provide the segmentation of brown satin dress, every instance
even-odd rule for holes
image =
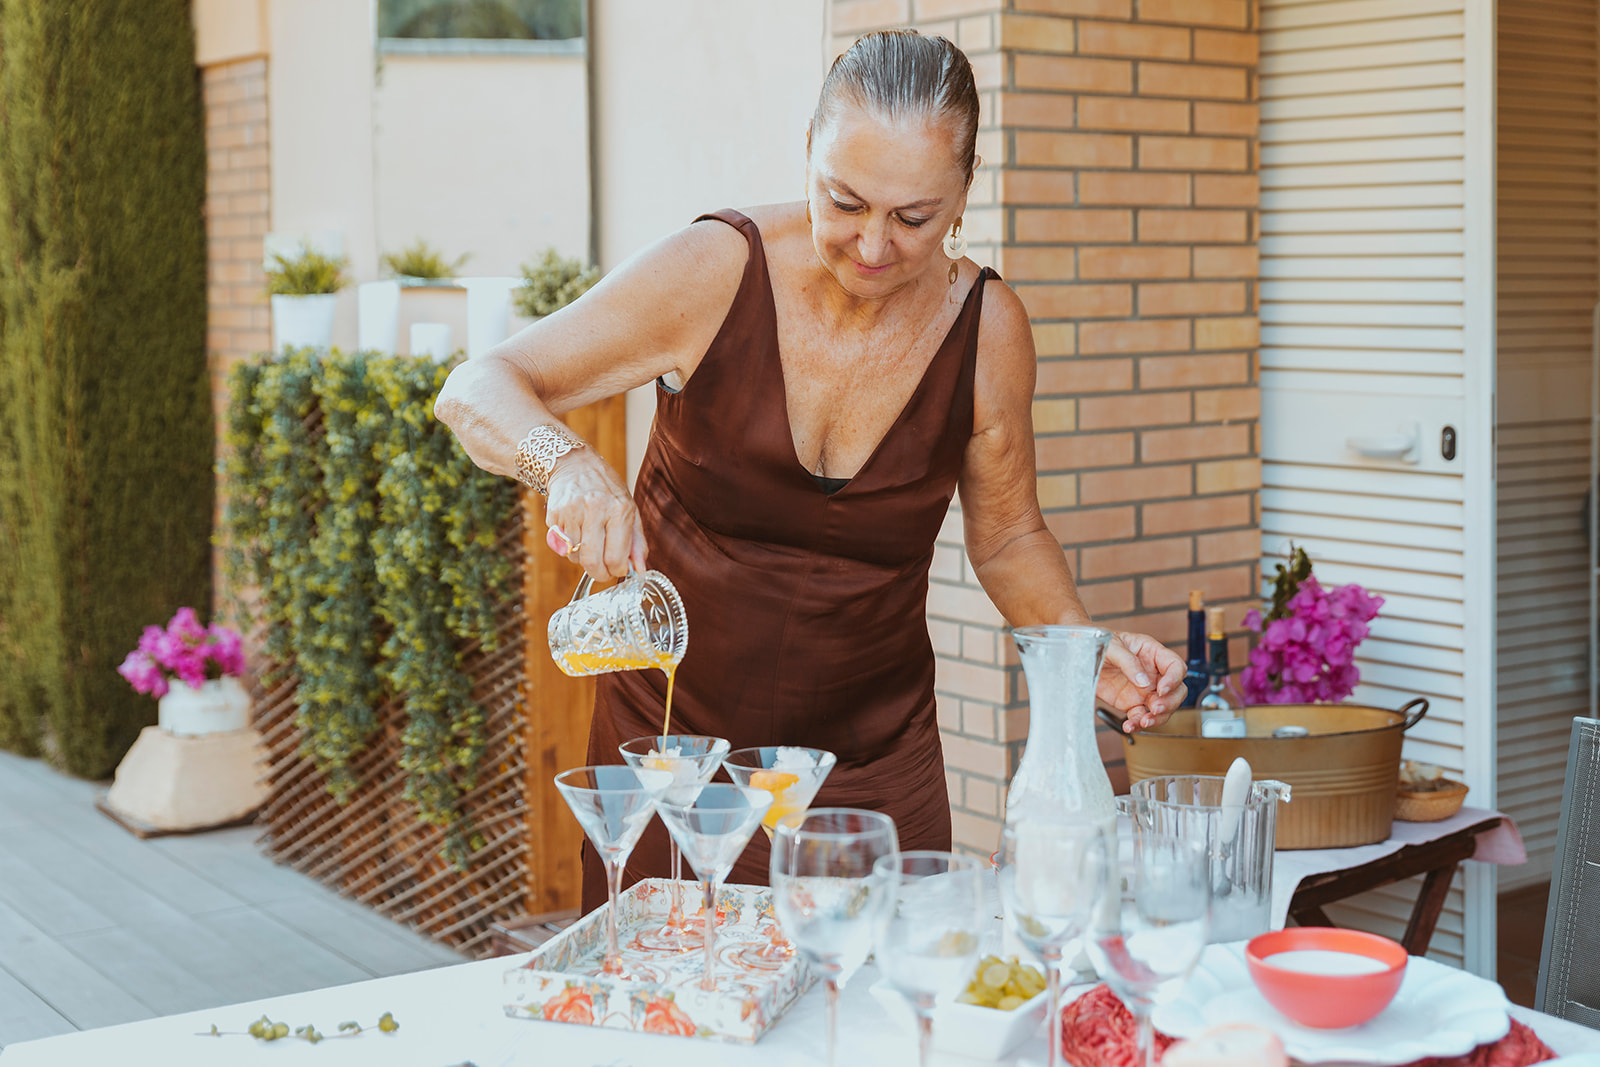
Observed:
[[[934,697],[934,659],[925,617],[929,567],[972,433],[976,350],[985,268],[905,408],[858,474],[830,494],[797,459],[790,428],[773,296],[760,232],[750,218],[729,209],[709,216],[740,229],[749,243],[749,258],[732,307],[700,364],[679,393],[658,389],[655,422],[634,491],[653,567],[671,578],[683,597],[689,625],[688,651],[677,672],[672,732],[725,737],[735,748],[787,744],[831,750],[839,760],[812,804],[884,811],[896,821],[901,849],[949,849],[951,826]],[[588,755],[591,763],[620,763],[619,743],[661,730],[666,677],[652,670],[600,675]],[[669,875],[667,833],[656,818],[628,862],[624,882]],[[733,883],[767,884],[769,844],[759,830],[728,878]],[[586,842],[583,860],[583,907],[586,912],[607,900],[602,867]]]

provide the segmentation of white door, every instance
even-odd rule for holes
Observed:
[[[1494,136],[1492,0],[1262,0],[1261,317],[1263,575],[1270,578],[1290,539],[1307,549],[1325,583],[1359,582],[1388,601],[1360,655],[1362,683],[1352,700],[1392,708],[1422,694],[1432,709],[1407,740],[1407,755],[1441,764],[1471,784],[1470,804],[1494,807]],[[1494,966],[1494,883],[1492,869],[1469,863],[1441,918],[1430,954],[1488,975]],[[1414,884],[1377,891],[1330,912],[1336,921],[1399,936],[1416,894]]]

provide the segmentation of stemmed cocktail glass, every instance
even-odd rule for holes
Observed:
[[[1152,1008],[1177,996],[1205,946],[1209,923],[1210,865],[1203,842],[1154,833],[1137,832],[1132,839],[1119,840],[1115,855],[1109,858],[1106,897],[1096,911],[1085,945],[1098,973],[1134,1014],[1137,1026],[1137,1066],[1150,1067],[1154,1062]]]
[[[828,1067],[834,1067],[839,986],[861,966],[870,951],[883,914],[894,901],[888,876],[873,874],[877,860],[898,854],[897,834],[892,819],[882,813],[842,808],[826,808],[788,814],[778,821],[771,851],[770,878],[775,914],[806,961],[823,977],[827,993],[826,1040]]]
[[[773,795],[773,802],[761,825],[771,841],[780,818],[806,810],[836,762],[835,754],[824,750],[794,746],[766,746],[735,750],[724,757],[723,768],[733,781],[741,785],[765,790]],[[794,947],[784,939],[780,924],[775,915],[767,944],[742,950],[740,957],[753,966],[775,968],[794,955]]]
[[[887,883],[894,901],[880,927],[875,956],[889,984],[910,1002],[918,1021],[920,1065],[929,1067],[932,1044],[932,1014],[937,1001],[955,995],[970,977],[992,911],[985,906],[984,880],[988,877],[988,864],[966,856],[943,852],[911,851],[878,859],[874,872]]]
[[[679,804],[693,802],[699,787],[710,779],[731,747],[726,739],[697,735],[650,735],[628,741],[619,746],[620,753],[630,766],[668,772],[674,777],[664,793],[665,799]],[[700,946],[699,934],[684,920],[682,906],[681,855],[676,839],[669,834],[671,873],[669,914],[664,926],[641,935],[639,942],[647,948],[686,951]]]
[[[1049,1067],[1059,1067],[1061,1056],[1059,1015],[1063,965],[1077,954],[1105,891],[1107,832],[1104,822],[1089,815],[1027,818],[1006,826],[999,856],[998,882],[1007,923],[1020,942],[1044,964],[1048,978]]]
[[[571,809],[603,862],[608,890],[607,941],[601,973],[617,977],[629,977],[620,960],[617,926],[618,902],[622,872],[628,858],[654,812],[654,798],[672,784],[672,772],[615,765],[574,768],[555,777],[555,784]]]
[[[771,794],[763,790],[722,783],[711,783],[695,787],[699,793],[688,803],[676,803],[664,798],[657,800],[657,808],[668,830],[703,883],[705,924],[704,929],[705,964],[700,989],[715,991],[716,894],[723,881],[772,803]]]

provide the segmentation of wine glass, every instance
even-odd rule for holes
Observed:
[[[868,957],[882,914],[892,901],[887,878],[873,874],[876,861],[898,853],[897,833],[892,819],[880,813],[846,808],[827,808],[791,813],[777,822],[770,860],[770,883],[775,914],[803,957],[824,980],[826,992],[826,1042],[828,1067],[834,1066],[839,986],[850,978]]]
[[[623,978],[629,977],[620,960],[617,929],[617,913],[622,873],[627,860],[654,811],[654,798],[673,782],[672,772],[615,765],[602,765],[572,769],[554,777],[555,784],[602,860],[606,876],[608,895],[606,951],[600,973]]]
[[[1100,819],[1065,816],[1024,819],[1006,827],[999,856],[998,881],[1007,924],[1021,942],[1045,967],[1048,983],[1049,1067],[1060,1064],[1060,996],[1064,963],[1080,951],[1085,933],[1105,892],[1106,831]]]
[[[629,740],[618,747],[628,765],[672,772],[673,780],[666,792],[667,799],[682,803],[694,799],[689,787],[707,783],[731,748],[726,739],[697,735],[650,735]],[[671,872],[669,913],[663,927],[641,934],[640,943],[646,947],[676,951],[687,951],[700,946],[699,934],[684,920],[682,908],[681,854],[676,841],[669,833]]]
[[[1137,1021],[1137,1065],[1149,1067],[1154,1063],[1152,1008],[1175,997],[1205,948],[1209,920],[1210,870],[1204,843],[1167,835],[1141,832],[1118,842],[1114,858],[1108,845],[1107,882],[1104,900],[1096,910],[1085,948],[1100,975],[1129,1008]]]
[[[707,991],[715,991],[716,892],[773,801],[771,794],[763,790],[721,783],[712,783],[696,787],[699,794],[687,803],[675,803],[665,798],[657,800],[657,809],[668,829],[703,884],[706,921],[704,925],[705,966],[699,987]]]
[[[762,825],[770,841],[780,819],[789,814],[806,810],[837,761],[834,754],[824,750],[794,746],[767,746],[735,750],[724,757],[723,768],[736,784],[769,791],[774,798]],[[767,944],[742,950],[740,956],[748,965],[774,969],[794,956],[794,947],[784,939],[780,923],[774,915]]]
[[[929,1067],[932,1038],[932,1013],[938,1000],[953,997],[968,980],[977,957],[980,940],[988,925],[991,909],[985,906],[984,882],[988,865],[970,857],[945,852],[911,851],[877,859],[874,869],[894,898],[880,924],[875,955],[889,984],[909,1001],[918,1019],[920,1065]]]

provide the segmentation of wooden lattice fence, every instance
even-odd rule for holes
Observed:
[[[504,924],[529,914],[526,731],[526,659],[524,590],[520,581],[512,580],[497,601],[495,612],[498,645],[491,653],[469,645],[463,667],[472,681],[473,697],[485,713],[487,742],[475,788],[461,799],[461,809],[485,842],[464,872],[440,857],[444,831],[417,819],[413,806],[402,798],[404,776],[399,761],[405,714],[401,700],[391,698],[379,710],[380,727],[351,766],[359,783],[342,805],[328,792],[326,780],[301,753],[302,732],[297,725],[292,672],[275,687],[256,690],[254,721],[268,755],[269,799],[258,819],[266,828],[260,844],[270,857],[421,933],[473,955],[490,955],[491,924]],[[523,511],[519,507],[498,537],[497,548],[511,565],[511,574],[521,576],[525,557]]]

